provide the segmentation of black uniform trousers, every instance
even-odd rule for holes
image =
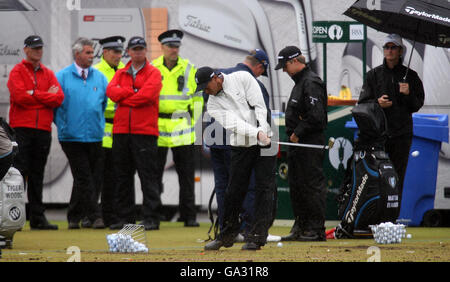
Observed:
[[[78,223],[82,218],[86,217],[92,222],[101,217],[100,210],[97,201],[96,192],[101,165],[102,143],[100,142],[60,142],[61,146],[69,162],[73,178],[73,184],[67,217],[69,222]]]
[[[309,148],[305,148],[289,147],[288,154],[288,180],[290,191],[290,195],[293,212],[301,231],[312,231],[324,236],[325,227],[326,197],[327,190],[326,186],[326,182],[323,171],[324,150]]]
[[[101,202],[100,206],[103,219],[106,226],[119,222],[117,215],[118,209],[118,197],[116,175],[114,170],[113,149],[104,147],[102,149],[103,151],[101,165],[102,165],[100,178],[97,191],[97,199],[100,198]],[[134,188],[134,175],[130,177],[130,182],[132,182]]]
[[[257,146],[245,147],[236,147],[232,146],[231,157],[230,178],[228,186],[225,193],[223,227],[217,239],[226,242],[233,242],[240,229],[241,225],[239,218],[244,200],[247,193],[253,169],[254,170],[255,180],[255,197],[253,207],[253,215],[250,230],[245,239],[248,242],[253,242],[261,246],[265,244],[268,235],[268,231],[272,223],[273,209],[273,202],[274,188],[273,181],[275,177],[276,161],[276,156],[261,156],[261,147]]]
[[[410,150],[412,142],[412,135],[407,134],[402,136],[396,137],[391,137],[387,139],[385,146],[385,150],[393,164],[399,178],[399,207],[398,212],[400,213],[402,194],[405,175],[408,163],[409,155]]]
[[[51,132],[37,129],[19,127],[14,129],[16,133],[16,141],[18,144],[18,153],[14,158],[13,166],[18,169],[24,178],[24,182],[26,185],[28,201],[30,225],[33,226],[37,225],[46,219],[44,214],[45,208],[42,199],[44,175],[45,168],[51,144]]]
[[[195,195],[195,149],[194,145],[184,145],[182,146],[174,147],[170,148],[173,154],[173,159],[178,177],[179,187],[179,205],[180,221],[196,220]],[[164,190],[163,181],[162,183],[169,147],[158,147],[158,180],[160,192],[162,194]]]
[[[143,196],[142,211],[143,220],[148,223],[160,224],[161,200],[157,178],[157,136],[150,135],[128,134],[113,134],[113,153],[115,177],[117,182],[118,204],[118,217],[120,222],[133,224],[136,222],[135,203],[134,176],[137,171],[141,184],[141,188]]]

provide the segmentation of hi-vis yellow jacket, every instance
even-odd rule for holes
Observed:
[[[186,59],[179,58],[176,66],[170,70],[164,65],[164,59],[162,55],[151,63],[160,70],[162,77],[162,82],[163,86],[160,93],[158,126],[159,130],[158,146],[163,147],[174,147],[193,144],[195,141],[195,127],[196,121],[201,122],[201,117],[203,106],[203,98],[201,94],[195,92],[197,86],[195,80],[196,67]],[[179,83],[181,87],[183,89],[179,91]]]
[[[115,111],[115,103],[108,98],[107,102],[107,106],[104,113],[105,117],[105,127],[103,140],[102,145],[106,148],[112,148],[112,141],[113,143],[112,136],[113,122]],[[108,83],[111,81],[115,74],[116,70],[107,63],[102,56],[100,62],[93,67],[97,69],[104,74],[107,79]],[[120,69],[126,66],[122,62],[121,61],[117,69]]]

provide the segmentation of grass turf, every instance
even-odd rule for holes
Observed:
[[[209,227],[209,223],[201,223],[200,228],[189,228],[183,227],[183,223],[171,222],[162,222],[159,231],[146,231],[147,245],[150,251],[146,254],[128,253],[109,253],[105,235],[119,232],[115,230],[103,229],[97,230],[91,229],[68,230],[66,222],[57,222],[60,230],[54,231],[44,231],[30,230],[28,222],[23,229],[15,234],[12,249],[3,249],[3,254],[0,262],[65,262],[74,256],[72,252],[67,253],[71,245],[80,249],[80,262],[124,262],[128,261],[145,262],[364,262],[377,257],[381,262],[450,262],[450,228],[436,228],[408,227],[406,232],[412,235],[411,239],[404,238],[400,244],[377,245],[373,239],[351,239],[329,240],[325,242],[283,242],[283,247],[278,247],[276,243],[269,243],[258,251],[241,251],[242,243],[236,243],[232,248],[223,248],[218,251],[203,251]],[[276,235],[285,235],[289,233],[290,226],[273,226],[269,233]]]

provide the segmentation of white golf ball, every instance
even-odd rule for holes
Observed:
[[[416,157],[419,156],[420,152],[416,150],[417,151],[413,151],[411,154],[412,157]]]
[[[411,234],[408,234],[407,233],[406,238],[411,239],[412,237],[412,235]]]
[[[283,243],[282,242],[278,242],[277,245],[277,247],[281,247],[279,248],[283,247]]]

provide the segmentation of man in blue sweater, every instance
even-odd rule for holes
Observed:
[[[98,170],[102,152],[102,141],[105,123],[104,112],[107,104],[106,89],[108,83],[106,77],[99,71],[91,67],[94,56],[93,41],[86,38],[78,38],[72,46],[73,55],[75,62],[57,73],[55,73],[65,95],[65,99],[60,107],[55,109],[54,121],[58,129],[58,138],[62,148],[68,159],[73,177],[73,187],[67,215],[70,229],[78,229],[80,221],[86,216],[93,223],[92,228],[105,228],[95,197],[95,183],[98,179]]]

